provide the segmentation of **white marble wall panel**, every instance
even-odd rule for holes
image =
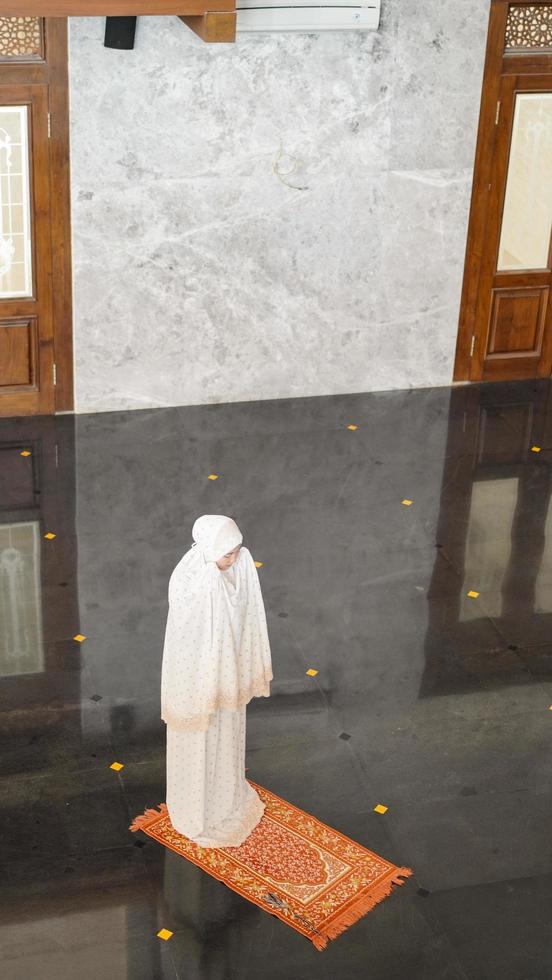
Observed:
[[[422,170],[472,168],[473,163],[489,6],[485,0],[472,0],[456,3],[446,0],[436,3],[421,3],[417,0],[401,0],[393,56],[394,81],[391,114],[392,135],[389,164],[394,169]]]
[[[486,5],[474,0],[420,6],[412,0],[385,0],[381,32],[367,34],[239,35],[236,45],[205,46],[175,18],[140,17],[134,52],[104,49],[102,18],[70,20],[70,71],[76,409],[81,412],[341,393],[450,383],[455,344],[487,19]]]

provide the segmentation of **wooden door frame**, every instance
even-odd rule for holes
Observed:
[[[51,124],[50,151],[52,260],[54,351],[57,374],[55,393],[55,411],[74,411],[72,303],[72,266],[71,243],[70,189],[69,99],[68,84],[68,18],[45,18],[46,57],[50,68],[49,97]]]
[[[50,88],[49,92],[51,123],[50,155],[52,254],[53,309],[55,362],[57,366],[57,382],[55,390],[55,411],[74,411],[73,344],[72,317],[72,268],[71,245],[70,190],[69,99],[68,84],[68,18],[45,18],[46,55],[50,68]]]
[[[505,51],[507,18],[510,6],[551,6],[551,0],[491,0],[487,41],[471,199],[457,342],[453,378],[454,382],[471,381],[472,354],[472,337],[480,348],[483,338],[477,336],[476,315],[479,287],[492,195],[499,193],[500,188],[491,188],[491,175],[497,130],[497,106],[502,79],[505,74],[552,74],[552,52],[541,52],[535,48],[523,53]]]
[[[3,85],[47,85],[50,120],[49,158],[50,180],[51,279],[52,287],[53,340],[54,362],[56,366],[56,384],[54,388],[54,412],[74,411],[74,399],[72,313],[72,271],[71,248],[68,65],[68,37],[67,18],[44,18],[44,59],[29,60],[17,59],[2,61],[0,65],[0,92]]]

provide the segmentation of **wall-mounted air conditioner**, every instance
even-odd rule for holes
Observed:
[[[312,33],[328,30],[358,30],[362,31],[375,30],[379,28],[381,0],[370,0],[355,3],[350,0],[329,0],[325,3],[315,0],[289,0],[284,4],[274,0],[236,0],[237,12],[237,31],[262,31],[281,32],[290,31]]]

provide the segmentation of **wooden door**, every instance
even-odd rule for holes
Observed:
[[[73,407],[70,305],[69,199],[66,77],[66,24],[28,18],[0,18],[0,416],[45,415]]]
[[[550,377],[552,367],[552,3],[492,1],[476,156],[454,380],[478,381]]]
[[[552,304],[549,299],[552,282],[552,76],[520,75],[503,76],[499,92],[497,135],[491,173],[491,196],[485,254],[482,268],[476,314],[476,348],[472,366],[472,379],[495,380],[550,376],[552,368]]]
[[[0,234],[0,379],[3,414],[53,414],[54,408],[52,289],[49,214],[48,115],[48,86],[0,86],[0,180],[6,193],[2,198],[1,210],[4,221]],[[13,160],[17,152],[16,170],[22,161],[22,174],[13,174]],[[15,203],[2,203],[9,194]]]

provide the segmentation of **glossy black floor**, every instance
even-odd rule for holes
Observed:
[[[548,980],[552,975],[551,909],[552,699],[552,388],[546,381],[511,384],[30,419],[0,419],[1,477],[0,599],[3,618],[0,678],[2,894],[1,980],[277,980],[397,980]],[[320,953],[300,935],[150,839],[127,831],[132,816],[164,799],[164,727],[159,720],[159,678],[169,573],[191,542],[191,523],[205,511],[234,515],[261,570],[275,674],[271,698],[251,701],[247,713],[247,763],[251,778],[393,861],[413,867],[416,876]],[[175,933],[167,943],[155,937],[162,926]],[[108,767],[115,759],[125,765],[118,775]],[[389,807],[382,817],[373,811],[377,802]]]

